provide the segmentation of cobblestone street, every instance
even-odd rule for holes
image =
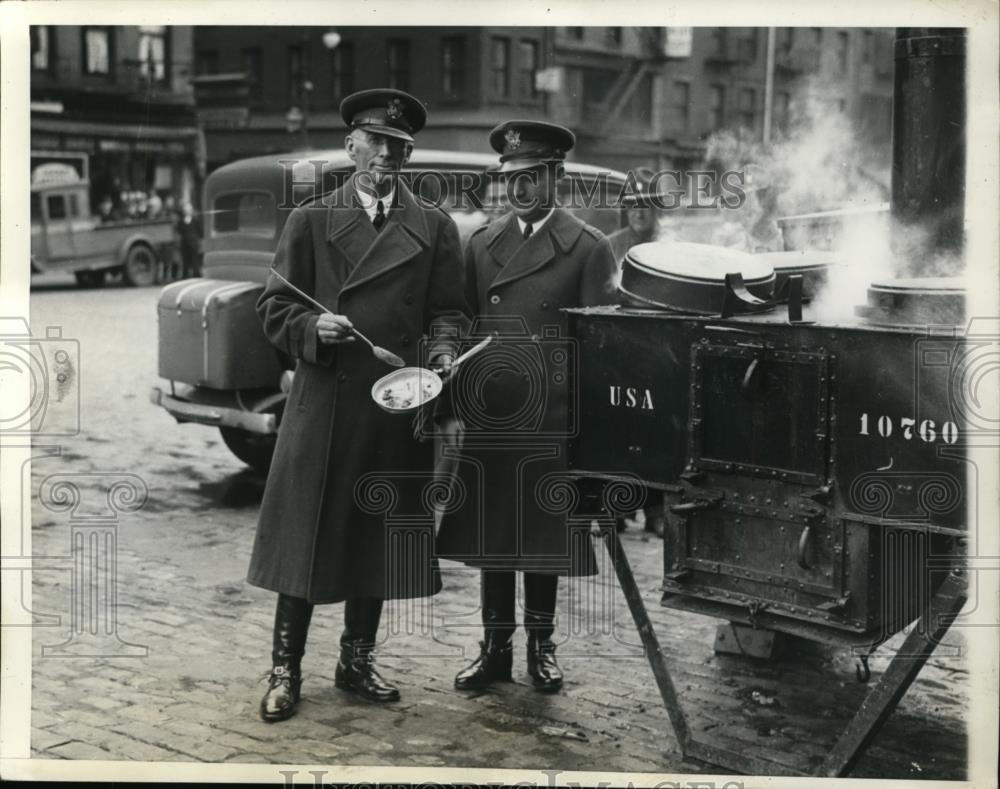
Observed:
[[[148,501],[138,512],[121,514],[117,529],[117,633],[123,642],[145,648],[145,657],[42,657],[42,649],[70,638],[71,564],[34,573],[33,610],[59,622],[34,628],[32,751],[39,758],[469,767],[648,772],[719,772],[709,765],[683,760],[613,570],[561,587],[559,616],[560,662],[567,676],[564,692],[550,696],[535,693],[525,673],[522,632],[515,637],[515,682],[472,696],[453,690],[452,677],[478,651],[478,575],[458,564],[443,564],[445,591],[433,598],[386,608],[379,666],[403,693],[400,704],[376,707],[333,688],[343,606],[317,607],[304,664],[303,701],[295,718],[279,724],[263,724],[256,712],[268,666],[274,595],[244,582],[264,480],[231,456],[213,427],[177,424],[147,399],[156,383],[156,288],[81,290],[52,284],[32,293],[32,329],[37,336],[54,324],[80,343],[81,432],[59,442],[60,452],[33,462],[32,487],[35,495],[49,474],[82,474],[80,486],[98,496],[103,474],[136,473],[149,489]],[[854,677],[854,660],[845,652],[812,645],[768,662],[716,655],[712,647],[717,621],[659,606],[660,541],[633,525],[622,538],[693,731],[700,739],[808,772],[824,758],[867,691]],[[852,777],[961,779],[965,776],[967,671],[963,660],[939,648],[858,765]],[[32,554],[51,558],[70,554],[70,527],[67,513],[48,510],[34,501]],[[903,639],[898,634],[877,652],[871,661],[874,683]],[[961,634],[950,633],[945,646],[961,647]]]

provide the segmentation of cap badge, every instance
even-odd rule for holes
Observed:
[[[392,120],[397,120],[403,115],[400,99],[394,97],[388,104],[386,111],[387,117]]]
[[[505,133],[504,138],[511,150],[516,150],[520,147],[521,141],[519,132],[513,129],[510,129]]]

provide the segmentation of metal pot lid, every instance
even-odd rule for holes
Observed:
[[[843,262],[834,252],[819,250],[796,250],[759,253],[753,255],[754,258],[773,267],[776,273],[788,270],[799,272],[820,270]]]
[[[968,288],[968,283],[965,277],[912,277],[872,282],[869,289],[877,291],[906,294],[926,294],[942,292],[965,292]]]
[[[650,273],[672,279],[703,283],[723,283],[727,274],[741,273],[745,283],[763,282],[774,278],[774,269],[767,261],[759,260],[759,256],[721,246],[686,242],[659,241],[637,245],[628,250],[627,259],[629,263]]]

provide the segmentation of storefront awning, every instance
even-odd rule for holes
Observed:
[[[155,140],[159,141],[176,140],[188,141],[196,137],[198,129],[194,126],[166,126],[131,124],[100,123],[44,117],[46,118],[31,118],[31,130],[39,132],[88,136],[102,139],[109,138],[132,140]]]

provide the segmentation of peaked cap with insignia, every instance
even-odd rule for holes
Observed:
[[[342,100],[340,107],[341,116],[350,129],[363,129],[370,132],[414,142],[413,135],[420,131],[426,123],[427,113],[425,106],[413,96],[403,91],[392,89],[373,89],[353,93]]]
[[[489,135],[490,146],[500,155],[500,165],[497,172],[507,172],[532,168],[545,163],[564,160],[567,152],[575,146],[575,136],[572,131],[560,125],[541,121],[519,120],[512,120],[503,123],[494,128]]]

